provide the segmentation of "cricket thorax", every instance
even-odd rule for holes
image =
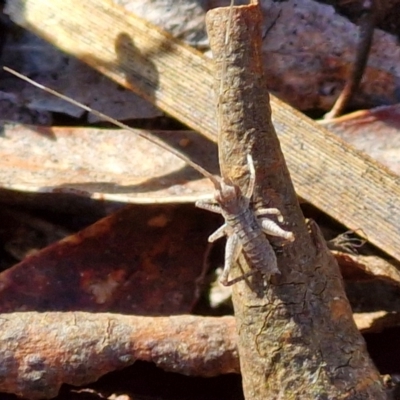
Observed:
[[[239,187],[236,185],[228,183],[222,180],[220,188],[215,192],[214,196],[215,200],[220,206],[224,214],[234,215],[238,215],[248,208],[249,203],[248,199],[244,197]]]

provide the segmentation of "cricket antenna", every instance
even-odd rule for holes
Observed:
[[[33,80],[8,67],[3,67],[4,70],[23,80],[44,91],[62,99],[90,113],[123,129],[125,129],[149,141],[163,149],[173,154],[196,170],[211,181],[216,189],[220,189],[220,180],[204,168],[197,164],[174,148],[168,145],[143,131],[138,131],[119,121],[77,101],[52,89],[40,84]]]

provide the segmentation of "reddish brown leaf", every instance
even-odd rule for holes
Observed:
[[[358,149],[364,152],[390,169],[397,174],[400,174],[400,137],[399,133],[400,123],[400,104],[355,112],[335,119],[331,121],[319,121],[324,125],[347,142],[351,144]]]
[[[132,314],[164,315],[190,312],[198,294],[196,279],[201,275],[204,267],[204,256],[207,244],[205,239],[210,229],[203,220],[201,211],[195,210],[192,206],[144,207],[130,206],[100,221],[80,232],[48,247],[0,274],[0,312],[7,312],[22,310],[35,310],[39,311],[60,310],[110,311]]]
[[[351,280],[360,281],[374,279],[381,279],[400,286],[400,272],[398,268],[398,263],[394,261],[389,261],[377,256],[370,256],[350,254],[333,251],[335,257],[341,269],[343,277],[347,280]]]

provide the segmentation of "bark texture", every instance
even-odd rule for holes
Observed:
[[[149,361],[166,370],[183,374],[208,377],[224,374],[238,372],[237,352],[234,330],[235,321],[230,317],[215,318],[184,315],[165,317],[126,316],[117,314],[76,312],[62,313],[19,312],[8,314],[2,314],[0,318],[0,392],[13,393],[26,399],[46,399],[55,397],[63,383],[78,386],[93,382],[107,373],[131,365],[137,360]]]
[[[284,158],[272,123],[268,92],[260,57],[261,48],[260,11],[257,3],[248,6],[214,9],[207,14],[207,27],[214,56],[216,72],[215,88],[218,100],[219,152],[222,177],[233,180],[245,192],[249,180],[246,154],[251,153],[255,162],[257,181],[254,197],[255,207],[278,207],[286,220],[285,229],[294,232],[296,238],[293,243],[284,244],[282,240],[270,239],[276,250],[281,275],[277,276],[266,286],[259,273],[233,286],[233,298],[239,338],[239,352],[245,397],[252,400],[267,399],[384,399],[385,395],[379,375],[367,353],[364,341],[355,325],[336,261],[329,252],[316,224],[312,222],[307,226],[302,215]],[[249,271],[249,267],[242,256],[233,276]]]

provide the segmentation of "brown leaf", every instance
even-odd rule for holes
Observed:
[[[2,53],[2,63],[30,75],[34,74],[36,80],[45,86],[49,86],[83,103],[118,119],[135,119],[152,118],[161,116],[162,112],[145,100],[130,91],[122,89],[118,85],[87,66],[75,58],[67,55],[30,32],[21,30],[18,35],[9,34]],[[22,123],[42,124],[39,119],[43,120],[51,112],[63,113],[75,117],[82,117],[85,111],[62,100],[49,95],[7,74],[1,77],[0,88],[9,101],[11,107],[18,110],[13,115],[2,113],[2,119]],[[98,116],[88,115],[89,122],[98,121]]]
[[[400,104],[396,104],[392,106],[380,107],[369,110],[358,111],[330,121],[319,121],[333,132],[358,149],[364,152],[390,169],[397,174],[400,174],[400,137],[399,133],[400,123]]]
[[[379,311],[364,313],[354,313],[353,316],[357,326],[359,330],[363,333],[378,333],[384,330],[384,329],[399,326],[400,322],[400,314],[395,312]]]
[[[210,183],[182,161],[173,155],[131,132],[123,130],[87,128],[57,127],[48,128],[17,125],[3,125],[3,135],[0,139],[0,179],[3,188],[33,192],[72,193],[90,198],[137,203],[193,202],[201,198],[210,198],[213,189]],[[217,158],[215,145],[191,131],[160,133],[160,137],[176,145],[179,150],[187,153],[196,161],[213,172],[217,172]]]
[[[344,279],[349,280],[362,281],[376,278],[387,281],[393,284],[400,285],[400,274],[398,262],[386,260],[377,256],[348,254],[337,251],[333,251],[336,259],[341,269]]]
[[[359,34],[357,25],[335,12],[333,7],[316,1],[306,0],[299,2],[292,0],[282,2],[262,1],[265,17],[263,30],[265,37],[263,43],[263,56],[269,88],[276,95],[293,106],[302,110],[313,109],[330,109],[340,92],[349,73],[357,46]],[[400,74],[400,53],[396,37],[377,29],[374,35],[374,39],[361,88],[355,97],[354,104],[371,105],[393,104],[399,101],[398,90],[398,78]]]
[[[136,14],[167,31],[176,37],[196,47],[201,47],[208,46],[208,40],[205,25],[205,17],[206,7],[209,8],[210,4],[202,4],[195,0],[187,0],[168,3],[164,1],[154,0],[112,0],[117,4],[121,5],[128,11]]]
[[[132,314],[165,315],[190,312],[199,295],[197,278],[202,275],[207,244],[205,239],[210,232],[208,225],[202,217],[202,211],[195,209],[191,206],[147,207],[130,206],[101,220],[78,233],[48,247],[0,274],[0,312],[10,312],[18,310],[34,310],[39,311],[64,310],[108,311]]]

